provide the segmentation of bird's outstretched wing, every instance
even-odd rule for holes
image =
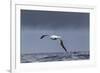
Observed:
[[[67,50],[64,45],[62,40],[60,40],[60,44],[65,51],[66,53],[67,51]]]
[[[47,35],[43,35],[39,38],[42,39],[46,36],[49,36]]]

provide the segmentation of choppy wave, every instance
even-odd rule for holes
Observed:
[[[67,61],[80,60],[84,60],[89,59],[89,52],[87,51],[79,51],[77,52],[62,53],[37,53],[31,54],[33,53],[29,54],[22,54],[21,57],[21,63],[26,63],[39,62],[44,62],[57,61]]]

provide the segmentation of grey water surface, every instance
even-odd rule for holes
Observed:
[[[60,53],[41,53],[37,54],[39,53],[29,54],[22,54],[21,57],[21,63],[26,63],[39,62],[45,62],[58,61],[69,61],[82,60],[89,60],[89,52],[87,51],[78,51],[80,52],[75,52],[65,53],[61,52],[63,53],[58,52]]]

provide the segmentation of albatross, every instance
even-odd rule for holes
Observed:
[[[68,52],[66,48],[63,43],[62,38],[61,40],[61,36],[53,35],[43,35],[39,38],[42,39],[43,39],[43,38],[48,36],[51,40],[59,40],[60,42],[61,47],[63,48],[66,53]]]

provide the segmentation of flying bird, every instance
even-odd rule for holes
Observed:
[[[59,40],[60,42],[61,47],[63,48],[66,53],[68,52],[65,46],[64,45],[62,39],[61,41],[61,36],[53,35],[49,36],[51,35],[43,35],[39,38],[42,39],[46,37],[48,37],[52,40]]]

